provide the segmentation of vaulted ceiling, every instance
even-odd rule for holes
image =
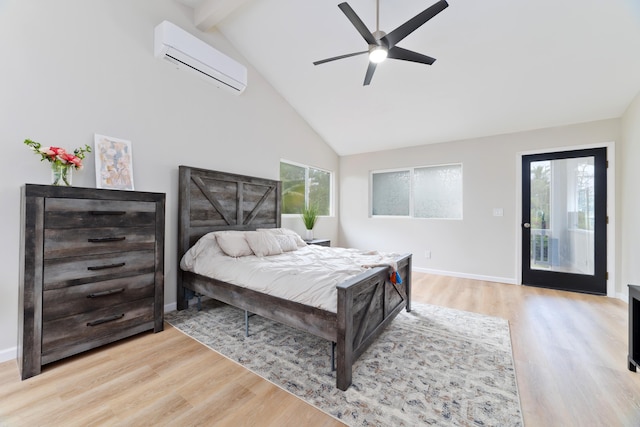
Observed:
[[[432,66],[390,59],[378,66],[370,86],[362,86],[369,59],[362,55],[314,66],[313,62],[324,58],[365,50],[368,46],[337,5],[341,0],[177,0],[193,9],[195,25],[202,31],[219,30],[260,73],[339,154],[343,155],[515,132],[620,117],[640,90],[640,1],[633,0],[448,0],[450,6],[397,45],[437,58]],[[380,0],[380,29],[389,32],[431,5],[437,0]],[[349,4],[371,31],[376,29],[376,0],[348,0]]]

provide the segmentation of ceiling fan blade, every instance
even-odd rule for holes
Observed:
[[[338,56],[325,59],[313,62],[314,65],[319,65],[328,62],[341,59],[350,57],[363,54],[369,52],[367,51],[360,51],[362,52],[357,52]]]
[[[435,62],[436,59],[413,51],[401,48],[397,46],[389,49],[387,57],[395,59],[408,61],[431,65]]]
[[[377,45],[378,43],[369,30],[351,7],[345,2],[338,4],[338,6],[343,12],[368,44],[373,45]]]
[[[376,68],[377,64],[372,62],[369,62],[363,85],[364,86],[369,85],[370,83]]]
[[[449,6],[446,0],[441,0],[428,8],[383,37],[382,40],[386,40],[390,49],[393,47],[399,42],[447,7]]]

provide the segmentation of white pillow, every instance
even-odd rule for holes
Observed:
[[[286,228],[270,228],[268,229],[259,229],[256,231],[266,231],[273,234],[278,235],[286,235],[293,236],[296,241],[297,247],[302,247],[307,246],[306,242],[294,231]]]
[[[283,253],[284,252],[294,251],[298,249],[296,238],[294,236],[281,234],[273,234],[274,239],[275,238],[281,249]]]
[[[191,270],[197,257],[202,257],[206,258],[224,254],[223,253],[216,240],[216,236],[214,232],[210,232],[201,237],[184,255],[181,261],[181,268],[184,270]]]
[[[277,255],[282,253],[282,250],[275,237],[275,236],[269,233],[256,231],[245,232],[245,238],[254,254],[261,257],[264,256]]]
[[[245,232],[239,231],[227,231],[225,232],[217,232],[216,237],[217,243],[225,254],[232,257],[240,257],[254,254],[245,237]]]

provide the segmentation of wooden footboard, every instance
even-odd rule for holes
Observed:
[[[402,284],[394,284],[389,280],[389,268],[378,267],[355,277],[338,286],[337,321],[337,371],[336,380],[338,389],[345,390],[351,385],[353,364],[404,307],[411,312],[411,254],[403,256],[398,262],[398,271],[402,279]]]
[[[185,288],[201,294],[312,334],[336,343],[336,386],[342,390],[346,390],[352,382],[352,365],[403,308],[410,312],[411,284],[411,255],[407,254],[398,260],[398,271],[402,279],[402,284],[392,284],[389,279],[389,269],[385,267],[377,267],[367,271],[337,286],[338,293],[337,314],[258,292],[188,272],[181,272],[179,295],[185,295]],[[188,307],[187,301],[179,301],[179,309]]]

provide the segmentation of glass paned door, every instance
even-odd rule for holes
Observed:
[[[606,294],[606,148],[523,156],[523,284],[601,294]]]

